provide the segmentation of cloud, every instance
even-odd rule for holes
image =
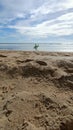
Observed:
[[[33,38],[33,36],[46,37],[51,35],[60,36],[72,35],[73,33],[73,28],[72,30],[73,26],[73,12],[66,14],[60,16],[55,19],[46,21],[36,25],[37,26],[26,26],[20,25],[22,26],[17,25],[13,26],[9,26],[9,28],[13,28],[17,30],[20,34],[25,35],[31,35]]]
[[[16,36],[19,36],[20,33],[20,36],[27,36],[36,38],[37,37],[44,38],[52,36],[56,36],[58,37],[72,35],[73,33],[73,29],[72,31],[73,25],[73,1],[71,0],[37,0],[27,0],[29,1],[23,0],[0,0],[0,19],[0,28],[2,31],[2,28],[8,28],[8,30],[11,29],[10,31],[12,30],[12,33],[15,33],[16,33]],[[13,31],[14,29],[16,31],[14,32]],[[7,35],[9,34],[8,32]]]
[[[25,15],[26,15],[30,13],[31,11],[32,10],[36,8],[38,8],[38,5],[39,7],[42,2],[41,1],[41,0],[40,1],[40,2],[36,2],[36,0],[28,0],[28,2],[25,0],[0,0],[0,4],[3,9],[1,9],[2,11],[0,14],[0,23],[3,23],[1,22],[5,23],[6,21],[6,23],[12,19],[12,20],[17,18],[20,17],[18,18],[23,17],[24,19]]]
[[[7,24],[7,22],[17,18],[25,18],[26,15],[31,14],[31,17],[29,18],[35,19],[42,16],[43,15],[45,15],[49,13],[60,11],[71,8],[73,8],[73,4],[72,0],[63,0],[65,1],[61,0],[62,1],[54,0],[48,0],[50,1],[46,0],[38,0],[40,1],[32,0],[28,0],[28,2],[25,0],[0,0],[0,4],[2,8],[2,12],[0,14],[0,23],[2,22],[6,22]]]

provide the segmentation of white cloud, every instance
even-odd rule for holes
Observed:
[[[36,25],[36,26],[31,27],[33,26],[27,26],[19,25],[21,26],[17,25],[13,26],[9,26],[9,28],[13,28],[17,30],[20,34],[27,35],[36,36],[37,38],[37,36],[41,37],[45,37],[46,35],[46,37],[52,35],[61,36],[72,35],[73,33],[73,13],[71,12],[72,13],[65,14],[61,16],[60,16],[57,18],[49,21],[49,20]]]
[[[7,23],[9,28],[15,29],[16,31],[22,35],[34,37],[41,37],[56,36],[63,36],[72,35],[73,33],[73,12],[68,12],[68,9],[73,8],[73,1],[71,0],[38,0],[27,0],[29,1],[23,0],[0,0],[1,5],[2,3],[3,8],[2,12],[0,14],[0,23],[5,24],[3,23]],[[10,22],[14,20],[16,20],[16,23],[14,25],[10,25]],[[52,13],[54,14],[56,14],[52,16],[52,20],[48,17],[51,17]],[[46,16],[47,18],[43,23],[43,18],[44,20]],[[20,19],[18,22],[17,18],[19,18]],[[66,14],[65,15],[63,11],[65,11]],[[57,18],[55,15],[58,14]],[[22,19],[23,17],[23,20],[20,20]],[[32,23],[33,21],[34,25]],[[40,21],[42,22],[39,22]]]
[[[71,8],[73,8],[73,1],[71,0],[59,0],[61,1],[57,0],[36,0],[38,1],[34,0],[27,0],[29,1],[23,0],[0,0],[0,3],[3,7],[3,9],[1,13],[0,14],[0,22],[2,22],[2,23],[6,21],[7,22],[11,20],[11,19],[15,19],[19,17],[19,18],[23,18],[21,17],[25,18],[25,15],[29,15],[27,14],[31,13],[31,17],[32,19],[37,18],[42,16],[40,15],[45,15],[49,13],[63,10]]]
[[[72,21],[73,19],[73,12],[71,12],[66,14],[65,14],[59,17],[58,20],[64,21],[62,20],[67,21]]]
[[[67,8],[73,8],[73,1],[71,0],[65,0],[63,4],[62,3],[63,8],[69,9]]]

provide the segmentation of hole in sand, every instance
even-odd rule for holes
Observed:
[[[0,54],[0,57],[6,57],[8,56],[4,55]]]
[[[60,130],[73,130],[73,120],[69,120],[71,121],[62,122],[60,126]]]
[[[32,59],[26,59],[25,62],[27,62],[34,61]]]
[[[40,65],[47,66],[47,63],[43,61],[36,61],[36,63],[38,63]]]

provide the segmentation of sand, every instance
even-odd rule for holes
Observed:
[[[0,51],[0,130],[73,130],[73,53],[65,53],[39,52],[9,51]]]

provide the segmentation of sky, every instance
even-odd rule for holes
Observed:
[[[73,0],[0,0],[0,43],[20,43],[33,42],[46,42],[44,43],[53,42],[73,42]]]

